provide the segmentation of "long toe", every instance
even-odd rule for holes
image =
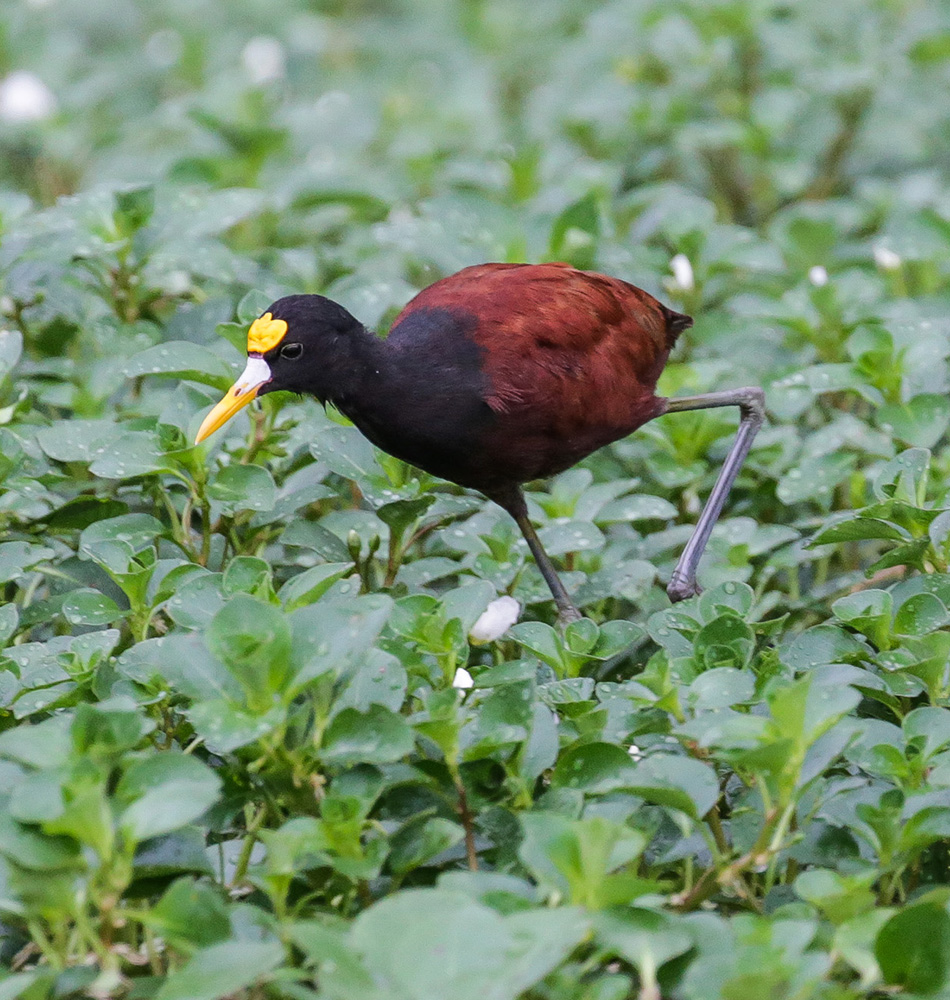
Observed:
[[[694,579],[690,580],[674,576],[671,580],[667,588],[667,593],[670,600],[675,603],[700,594],[703,592]]]
[[[580,620],[584,617],[578,609],[572,605],[559,608],[557,623],[559,627],[563,628],[572,623]]]

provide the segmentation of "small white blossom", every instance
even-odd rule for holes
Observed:
[[[873,255],[876,265],[883,270],[896,270],[901,267],[902,261],[899,255],[895,252],[883,246],[876,246],[873,251]]]
[[[255,85],[262,85],[283,78],[285,74],[285,56],[283,47],[277,39],[267,36],[255,36],[245,46],[241,55],[241,60],[244,70]]]
[[[49,117],[56,109],[56,100],[52,92],[40,78],[30,71],[19,70],[10,73],[0,81],[0,120],[9,123],[22,123],[42,120]]]
[[[187,293],[192,287],[192,283],[191,278],[188,272],[184,270],[175,270],[165,274],[163,285],[163,289],[167,295],[181,296]]]
[[[644,755],[640,748],[636,745],[630,745],[628,752],[629,756],[635,761],[643,760]]]
[[[184,52],[184,40],[179,32],[171,28],[163,28],[153,33],[145,43],[145,54],[155,66],[163,69],[167,69],[177,64]]]
[[[520,611],[520,606],[516,599],[509,596],[503,596],[491,602],[472,627],[469,633],[469,637],[471,641],[478,644],[491,642],[501,637],[518,619]]]
[[[684,291],[692,291],[695,287],[695,282],[693,269],[689,258],[684,254],[677,254],[670,260],[670,265],[676,287]]]
[[[808,276],[809,281],[816,287],[821,287],[827,284],[828,280],[828,273],[825,267],[820,265],[815,265],[809,269]]]
[[[474,683],[472,676],[465,668],[457,668],[453,682],[453,687],[463,690],[472,688]]]

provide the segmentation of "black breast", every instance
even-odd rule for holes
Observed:
[[[491,462],[484,443],[496,419],[486,400],[488,384],[482,365],[483,352],[470,335],[476,320],[466,314],[448,310],[418,308],[404,316],[393,329],[379,352],[377,370],[369,372],[357,406],[344,407],[348,415],[374,444],[391,454],[433,474],[466,486],[483,489],[490,478]]]

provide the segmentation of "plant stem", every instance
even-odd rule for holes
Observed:
[[[474,837],[473,818],[468,804],[466,791],[460,774],[454,774],[458,797],[458,811],[464,827],[467,862],[469,870],[474,872],[479,870],[475,841]]]
[[[246,831],[245,836],[232,879],[228,887],[232,889],[241,883],[246,875],[254,845],[257,839],[256,835],[262,824],[266,811],[266,804],[261,804],[258,810],[248,822],[246,818]]]

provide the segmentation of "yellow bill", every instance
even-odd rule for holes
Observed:
[[[272,378],[270,366],[263,358],[251,356],[248,360],[245,370],[228,392],[212,409],[205,418],[196,436],[195,444],[200,443],[223,425],[255,398],[262,385]]]

